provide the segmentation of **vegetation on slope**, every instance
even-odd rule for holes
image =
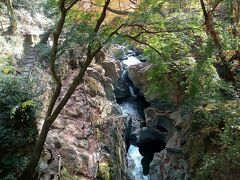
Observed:
[[[147,75],[152,84],[149,93],[159,93],[159,97],[171,101],[170,93],[177,91],[184,98],[174,103],[185,111],[191,114],[192,119],[187,141],[185,146],[193,176],[203,179],[210,178],[216,178],[225,173],[237,172],[239,166],[238,161],[240,151],[239,140],[239,100],[237,96],[239,92],[239,76],[240,56],[239,45],[240,29],[239,25],[240,5],[239,0],[218,0],[208,1],[198,0],[184,1],[148,0],[137,3],[126,1],[109,0],[105,1],[93,0],[88,2],[63,0],[55,1],[43,1],[43,11],[54,19],[60,18],[55,28],[51,27],[46,38],[46,43],[53,31],[53,44],[50,58],[45,65],[50,67],[52,76],[56,83],[56,89],[48,109],[44,135],[34,152],[33,157],[26,174],[32,174],[37,164],[48,129],[56,118],[76,87],[81,81],[86,69],[100,50],[109,44],[118,43],[125,41],[137,43],[145,46],[145,56],[153,65]],[[1,99],[3,111],[1,117],[1,123],[7,121],[11,123],[4,123],[0,128],[11,129],[13,137],[16,133],[13,127],[20,123],[20,127],[28,126],[35,132],[26,136],[31,139],[36,139],[36,134],[33,123],[27,124],[26,119],[34,120],[32,93],[27,89],[22,88],[25,83],[11,74],[13,70],[11,65],[3,65],[1,77]],[[61,90],[61,74],[55,66],[61,66],[60,57],[77,45],[82,48],[82,58],[77,59],[80,69],[79,74],[67,94],[54,110],[55,103]],[[48,45],[42,43],[39,48],[44,47],[46,51],[40,54],[47,59]],[[13,92],[6,88],[13,85],[17,87]],[[9,95],[11,101],[4,101]],[[27,5],[23,8],[27,9],[31,6]],[[8,140],[9,146],[13,146]],[[5,63],[6,59],[1,61]]]

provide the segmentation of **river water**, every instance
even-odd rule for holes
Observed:
[[[148,180],[147,176],[143,175],[143,167],[141,162],[142,162],[143,157],[140,153],[137,144],[141,129],[141,125],[144,121],[144,114],[143,110],[147,107],[147,103],[145,101],[143,97],[139,97],[139,96],[135,91],[133,84],[128,78],[127,74],[127,70],[124,70],[123,71],[122,78],[125,78],[125,81],[127,81],[128,89],[129,87],[130,96],[120,100],[119,102],[120,108],[121,106],[122,113],[128,115],[130,123],[129,122],[127,123],[131,126],[129,129],[129,135],[127,145],[128,151],[127,155],[128,167],[128,179],[131,180]],[[135,56],[128,56],[128,58],[122,61],[122,65],[127,69],[129,67],[128,66],[137,64],[142,62]]]
[[[141,161],[143,157],[140,153],[138,147],[131,144],[128,150],[127,158],[128,162],[128,167],[129,171],[128,173],[129,179],[136,180],[148,180],[148,177],[143,175],[143,168],[141,162]]]

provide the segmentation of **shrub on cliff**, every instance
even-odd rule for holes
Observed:
[[[19,174],[27,161],[27,156],[30,152],[31,148],[35,141],[38,133],[35,118],[36,120],[36,104],[34,100],[36,95],[32,89],[33,84],[31,80],[18,76],[18,77],[14,75],[15,69],[9,58],[6,59],[10,61],[6,61],[4,58],[5,65],[1,60],[0,73],[0,178],[8,178],[13,179],[13,177]]]

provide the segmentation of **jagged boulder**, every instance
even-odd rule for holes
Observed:
[[[152,128],[159,129],[159,126],[164,128],[168,131],[168,135],[166,139],[166,144],[165,149],[158,153],[155,153],[152,161],[150,164],[149,179],[154,180],[175,179],[184,180],[189,178],[187,171],[188,170],[187,166],[187,162],[183,153],[182,152],[182,146],[184,137],[183,136],[182,128],[184,120],[179,110],[174,112],[168,111],[162,111],[159,109],[150,107],[145,110],[146,117],[147,123],[147,128],[150,129]],[[162,137],[158,135],[159,138]]]
[[[101,64],[103,68],[105,71],[105,76],[109,78],[111,78],[112,81],[115,88],[117,85],[117,83],[120,77],[121,71],[121,67],[120,62],[113,59],[107,59]]]
[[[165,149],[165,150],[162,151],[154,154],[154,157],[151,163],[150,162],[149,180],[163,180],[168,179],[181,180],[185,180],[189,179],[189,177],[187,173],[187,164],[184,155],[181,153],[177,153],[169,151]]]
[[[152,67],[152,65],[148,63],[140,63],[138,64],[129,66],[128,71],[128,75],[130,79],[133,83],[135,87],[136,87],[140,90],[140,94],[144,96],[147,102],[153,103],[157,102],[162,101],[162,97],[161,97],[160,93],[156,93],[149,91],[153,82],[148,77],[148,73],[147,73]],[[168,92],[168,98],[171,102],[173,105],[177,105],[177,106],[181,104],[184,98],[184,92],[181,90],[172,90]],[[155,82],[154,82],[155,84],[157,83]],[[160,81],[159,84],[161,83]]]
[[[141,132],[139,138],[139,142],[137,143],[142,144],[150,142],[159,141],[165,143],[167,142],[167,132],[162,132],[157,129],[153,128],[149,129],[149,128],[144,127]]]
[[[160,109],[153,107],[149,107],[144,110],[144,111],[146,119],[146,124],[148,129],[158,129],[158,130],[163,132],[167,132],[167,139],[169,139],[173,134],[175,130],[174,123],[173,125],[173,120],[169,118],[169,111],[163,111]]]
[[[150,64],[146,63],[140,63],[138,64],[129,66],[128,71],[128,75],[130,79],[133,83],[135,87],[139,88],[141,94],[145,97],[147,101],[150,100],[147,94],[147,92],[150,86],[148,79],[147,81],[147,77],[146,73],[149,69],[151,66]]]

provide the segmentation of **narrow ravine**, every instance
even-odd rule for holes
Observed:
[[[122,73],[121,80],[120,78],[121,83],[125,86],[125,91],[127,91],[126,95],[122,98],[118,98],[117,101],[121,108],[123,114],[127,115],[128,117],[127,127],[126,142],[128,153],[127,152],[128,170],[128,180],[147,180],[149,171],[149,165],[152,160],[153,156],[155,152],[159,152],[164,149],[165,145],[158,142],[154,142],[139,144],[139,137],[141,133],[141,129],[145,127],[145,120],[144,109],[148,107],[149,103],[145,101],[145,98],[139,94],[138,90],[134,86],[134,85],[130,79],[129,79],[127,70],[129,66],[141,63],[137,56],[134,55],[134,52],[128,51],[127,56],[121,62],[123,68]]]

